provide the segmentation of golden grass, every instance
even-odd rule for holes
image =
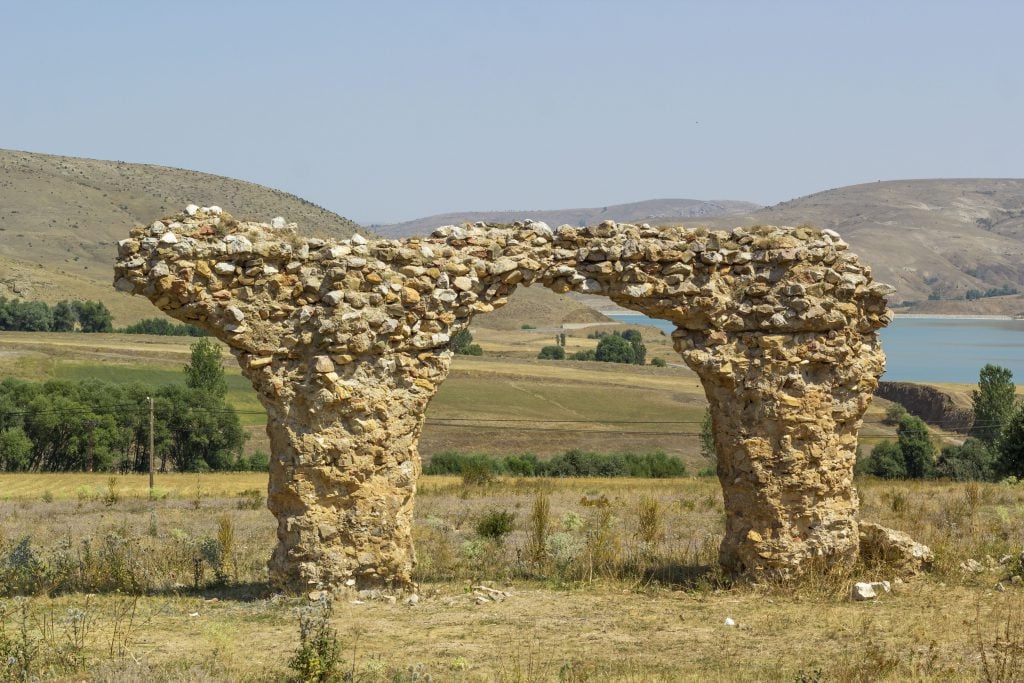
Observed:
[[[149,497],[148,474],[120,474],[75,472],[45,474],[29,473],[0,473],[0,500],[38,500],[47,492],[56,500],[68,500],[91,495],[98,491],[105,491],[113,479],[117,491],[125,498],[145,498]],[[267,474],[256,472],[216,473],[159,473],[155,474],[155,490],[159,497],[184,498],[195,496],[197,491],[204,497],[229,497],[238,495],[242,491],[254,489],[265,490],[267,486]]]
[[[1024,546],[1024,486],[860,481],[864,517],[908,531],[937,550],[936,573],[909,581],[875,602],[853,603],[846,595],[853,580],[893,579],[881,568],[856,567],[849,571],[813,572],[794,586],[756,586],[728,581],[711,566],[724,519],[717,481],[706,479],[654,480],[504,480],[491,487],[465,487],[457,477],[422,477],[416,512],[421,602],[415,607],[352,595],[337,596],[332,623],[342,643],[343,659],[362,681],[412,680],[409,667],[438,681],[611,681],[978,680],[982,675],[981,653],[997,656],[997,634],[1019,627],[1024,590],[1005,579],[1018,564],[998,565],[1000,554],[1017,555]],[[96,549],[111,535],[132,541],[154,587],[137,601],[135,624],[129,628],[116,615],[132,597],[112,593],[35,596],[30,603],[35,625],[45,615],[85,606],[95,618],[86,651],[91,680],[148,681],[280,681],[287,676],[287,659],[297,644],[296,610],[306,599],[275,596],[266,586],[264,564],[274,542],[275,519],[265,510],[241,509],[237,492],[264,486],[262,475],[162,475],[158,482],[168,497],[147,501],[144,477],[120,477],[121,500],[112,505],[75,494],[79,487],[106,487],[103,475],[6,475],[0,479],[4,563],[17,540],[28,536],[41,557],[67,539],[75,548],[88,538]],[[194,590],[190,550],[215,537],[225,517],[232,522],[238,573],[226,586],[213,585],[208,571],[200,588]],[[539,494],[550,501],[551,557],[543,567],[527,560],[528,518]],[[475,521],[493,509],[515,514],[515,530],[500,545],[476,536]],[[583,572],[599,524],[606,530],[607,564]],[[471,587],[483,584],[512,593],[503,601],[478,600]],[[987,564],[991,554],[994,568],[975,575],[958,569],[966,558]],[[583,494],[605,495],[608,509],[582,505]],[[15,624],[8,599],[0,602],[8,634]],[[116,626],[126,642],[121,655],[111,651]],[[661,524],[645,526],[654,500]],[[559,562],[574,551],[578,559],[559,569]]]

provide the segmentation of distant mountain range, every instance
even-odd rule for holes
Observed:
[[[607,219],[622,222],[655,222],[706,219],[735,214],[747,213],[759,209],[760,205],[739,201],[709,201],[690,199],[654,199],[644,201],[600,207],[546,210],[521,210],[462,212],[435,215],[395,224],[367,226],[375,232],[386,237],[404,237],[416,235],[427,235],[437,227],[482,221],[490,223],[508,223],[528,218],[545,222],[554,227],[564,224],[579,226],[596,224]]]
[[[1020,295],[964,300],[972,289],[976,294],[1006,287],[1018,287],[1024,293],[1024,179],[934,179],[883,181],[828,190],[743,214],[698,221],[681,221],[689,225],[704,224],[721,228],[756,224],[797,225],[805,223],[838,231],[857,253],[872,266],[876,279],[893,284],[898,291],[890,300],[919,302],[911,310],[921,313],[980,314],[1018,314],[1024,312],[1024,301]]]

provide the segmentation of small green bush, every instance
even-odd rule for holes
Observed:
[[[332,610],[331,603],[325,599],[300,610],[299,621],[300,646],[289,660],[288,666],[296,674],[289,679],[294,683],[329,683],[342,680],[341,663],[341,648],[336,631],[330,625]]]
[[[476,532],[480,537],[493,539],[500,542],[505,536],[513,531],[514,525],[515,514],[511,512],[500,510],[490,510],[483,515],[478,521],[475,527]]]
[[[541,350],[537,357],[539,359],[543,359],[564,360],[566,356],[564,347],[557,345],[546,345]]]
[[[654,357],[651,361],[651,365],[655,367],[666,367],[667,365],[666,361],[659,357]]]

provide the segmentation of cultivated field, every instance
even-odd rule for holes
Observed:
[[[370,595],[336,595],[329,624],[338,633],[344,670],[360,681],[705,681],[832,681],[979,680],[987,662],[1009,665],[1005,681],[1024,676],[1024,590],[1010,581],[1024,543],[1024,489],[1009,486],[861,481],[863,517],[906,530],[936,550],[935,573],[896,585],[893,593],[872,602],[854,603],[846,595],[853,580],[893,579],[884,567],[857,567],[847,571],[815,572],[793,587],[755,586],[730,582],[713,565],[724,514],[716,480],[504,480],[480,487],[449,477],[423,477],[417,505],[420,599],[415,606]],[[263,476],[243,475],[159,475],[156,501],[147,498],[145,476],[1,475],[0,519],[5,598],[1,602],[4,655],[30,650],[43,681],[282,681],[289,675],[288,663],[299,642],[298,618],[319,603],[275,594],[266,584],[265,561],[274,542],[275,519],[262,507]],[[479,533],[480,522],[501,512],[513,515],[512,531],[499,540]],[[607,507],[584,505],[583,497],[607,499]],[[970,558],[980,563],[978,572],[958,568]]]
[[[680,364],[663,368],[577,361],[540,361],[535,358],[542,346],[554,343],[555,330],[497,330],[473,327],[473,334],[486,353],[482,357],[456,356],[450,375],[430,405],[419,449],[425,458],[446,450],[500,454],[530,452],[547,457],[574,448],[604,452],[661,450],[680,457],[694,472],[708,465],[700,456],[697,432],[707,403],[697,376]],[[189,359],[189,346],[195,339],[122,334],[59,334],[0,332],[0,376],[30,380],[95,378],[114,382],[183,383],[182,367]],[[241,375],[233,359],[225,352],[230,404],[238,410],[249,435],[246,451],[269,450],[264,430],[265,415],[249,383]],[[881,422],[886,402],[878,400],[870,407],[863,433],[867,447],[895,431]],[[671,363],[681,363],[668,338],[653,328],[643,328],[648,358],[660,357]],[[566,345],[568,353],[595,347],[598,341],[586,337],[593,330],[623,329],[615,324],[569,330]]]

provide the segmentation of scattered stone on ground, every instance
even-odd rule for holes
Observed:
[[[932,551],[925,545],[916,542],[907,534],[887,528],[875,523],[861,521],[860,526],[860,554],[866,561],[883,563],[891,566],[899,573],[905,576],[911,576],[931,569],[934,557]]]

